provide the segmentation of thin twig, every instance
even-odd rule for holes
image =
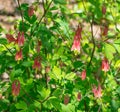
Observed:
[[[33,32],[37,29],[35,28],[38,28],[39,25],[46,14],[47,13],[49,8],[52,3],[53,0],[51,0],[51,1],[48,6],[45,10],[45,11],[42,16],[38,22],[38,23],[34,29],[35,30],[31,31],[30,37],[35,33]]]
[[[87,66],[88,67],[89,67],[92,61],[94,55],[95,49],[95,42],[93,32],[93,28],[94,16],[92,14],[92,21],[91,23],[89,19],[89,21],[91,30],[92,41],[93,43],[93,48],[90,61],[89,62]],[[82,2],[86,15],[88,14],[87,10],[84,3],[84,0],[82,0]]]
[[[24,30],[24,21],[22,11],[19,0],[17,0],[20,11],[20,13],[22,21],[22,27]]]
[[[5,45],[4,46],[10,53],[10,55],[11,53],[13,57],[14,55],[9,48]]]
[[[87,16],[87,10],[84,3],[84,0],[82,0],[82,4],[84,8],[84,9]]]
[[[88,112],[87,103],[86,105],[86,100],[84,100],[84,102],[85,112]]]
[[[91,23],[90,22],[91,32],[92,40],[93,44],[93,48],[90,61],[89,62],[87,67],[89,67],[92,61],[94,55],[95,49],[95,42],[93,32],[93,19]]]
[[[101,105],[100,105],[97,112],[100,112],[101,109]]]
[[[45,13],[46,8],[45,10],[45,4],[44,0],[42,0],[43,8]]]

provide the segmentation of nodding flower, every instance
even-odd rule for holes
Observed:
[[[107,36],[108,32],[108,26],[104,26],[102,30],[102,34],[103,36]]]
[[[102,63],[101,67],[102,71],[106,72],[109,71],[110,67],[109,68],[109,63],[107,59],[108,58],[104,58],[102,61]]]
[[[106,14],[106,7],[104,3],[102,6],[102,14]]]
[[[81,74],[81,79],[84,80],[85,80],[86,76],[86,70],[83,70]]]
[[[16,42],[19,46],[23,46],[24,44],[25,39],[24,36],[24,32],[19,32],[18,35]]]
[[[19,80],[15,80],[12,84],[12,95],[14,96],[18,96],[20,92],[20,84]]]
[[[68,104],[70,99],[69,97],[70,96],[66,94],[64,97],[64,104],[67,105]]]
[[[79,91],[77,95],[77,100],[80,101],[81,99],[81,93]]]
[[[36,48],[36,50],[39,54],[40,51],[40,48],[42,44],[41,41],[38,40]]]
[[[78,26],[78,27],[75,34],[73,44],[71,50],[71,51],[76,50],[79,52],[80,52],[80,44],[81,34],[82,28]]]
[[[102,92],[101,87],[99,84],[98,88],[95,86],[93,86],[92,91],[94,95],[96,98],[100,98],[102,96]]]
[[[10,43],[14,42],[15,44],[16,40],[11,34],[6,34],[6,37],[9,43]]]
[[[34,60],[33,69],[40,69],[41,68],[41,64],[38,58],[37,58]]]
[[[22,49],[21,49],[16,53],[15,58],[16,61],[22,60],[23,56],[22,55]]]
[[[31,5],[31,7],[29,7],[28,11],[28,15],[31,17],[34,13],[34,9]]]

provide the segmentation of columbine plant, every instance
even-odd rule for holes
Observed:
[[[109,71],[110,67],[109,68],[109,63],[107,59],[108,58],[104,58],[102,61],[102,66],[101,64],[102,71],[106,72]]]
[[[92,91],[94,95],[95,98],[101,98],[102,96],[102,90],[100,85],[99,84],[98,88],[95,86],[93,86]]]
[[[19,80],[15,80],[14,82],[13,80],[12,87],[12,95],[14,96],[18,96],[20,92],[20,84]]]
[[[80,52],[80,42],[82,29],[79,25],[75,33],[73,44],[71,50],[71,51],[75,50],[79,52]]]
[[[21,5],[20,0],[17,0],[18,6],[19,15],[21,16],[19,20],[15,20],[14,30],[12,27],[5,36],[3,32],[7,32],[0,24],[0,27],[0,97],[0,112],[19,112],[17,111],[26,112],[77,112],[109,112],[113,111],[117,112],[119,107],[119,72],[120,64],[119,58],[120,50],[119,27],[118,29],[119,24],[118,24],[120,15],[118,10],[120,6],[118,0],[116,0],[113,2],[108,0],[104,1],[98,0],[87,0],[89,1],[81,0],[37,0],[30,4],[25,3]],[[71,4],[75,4],[71,7]],[[101,58],[103,55],[105,58]]]

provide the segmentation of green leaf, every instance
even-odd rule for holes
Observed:
[[[34,106],[38,108],[40,108],[40,102],[36,101],[34,101]]]
[[[111,104],[112,102],[112,109],[113,111],[117,111],[118,107],[119,109],[120,102],[116,100],[112,100]]]
[[[74,80],[74,78],[76,75],[77,74],[71,72],[71,73],[68,74],[64,77],[68,80]]]
[[[111,60],[114,58],[113,55],[116,51],[114,47],[112,45],[105,43],[104,48],[105,54],[108,59]]]
[[[63,90],[62,90],[58,88],[59,89],[56,89],[53,93],[54,96],[58,97],[62,94]]]
[[[120,60],[116,60],[118,61],[116,62],[114,67],[117,68],[119,68],[120,66]]]
[[[50,95],[50,90],[40,86],[37,86],[38,93],[41,95],[41,100],[44,100],[46,98]]]
[[[50,97],[49,99],[50,103],[54,106],[53,107],[59,110],[61,110],[60,100],[58,98],[54,97]]]
[[[46,100],[43,104],[45,108],[49,109],[50,111],[53,107],[53,106],[49,100]]]
[[[75,112],[75,106],[71,104],[66,105],[62,104],[62,112]]]
[[[55,4],[66,4],[66,1],[64,0],[53,0]]]
[[[120,52],[120,39],[116,40],[115,39],[113,46],[114,44],[114,46],[118,52],[119,54]]]
[[[52,71],[53,71],[53,74],[51,74],[51,77],[55,79],[59,79],[60,80],[62,76],[61,75],[61,69],[55,66],[54,67]]]
[[[7,44],[7,40],[4,38],[0,38],[0,44],[4,44],[3,45]]]
[[[22,20],[19,24],[19,30],[22,31],[27,32],[27,31],[30,27],[30,25],[29,24],[24,22],[23,24]],[[23,28],[23,26],[24,26],[24,27]]]
[[[82,61],[76,61],[73,63],[74,67],[75,68],[79,68],[83,65]]]
[[[120,88],[119,86],[116,90],[116,92],[120,94]]]
[[[14,80],[14,78],[19,76],[24,72],[20,69],[16,69],[18,70],[13,69],[11,74],[11,78],[10,76],[11,80]]]
[[[32,66],[32,62],[28,61],[25,61],[21,64],[25,67],[29,67]]]
[[[25,102],[23,101],[18,102],[20,103],[15,104],[15,106],[18,110],[19,109],[27,110],[27,106]]]

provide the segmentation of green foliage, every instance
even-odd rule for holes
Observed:
[[[120,111],[120,86],[119,88],[120,80],[119,72],[120,62],[120,38],[119,30],[120,18],[120,0],[113,1],[98,0],[90,0],[86,1],[82,0],[62,0],[42,0],[42,10],[39,2],[35,2],[30,5],[25,3],[19,5],[18,10],[22,16],[15,24],[16,28],[12,29],[8,31],[0,26],[0,95],[0,112],[70,112],[115,112]],[[72,44],[76,43],[79,44],[80,50],[77,49],[72,51]],[[15,37],[6,38],[5,33],[13,35],[11,36]],[[20,81],[15,86],[13,82],[16,80]],[[82,28],[82,31],[78,31],[77,28]],[[22,40],[22,32],[25,40]],[[103,5],[107,9],[102,9]],[[22,54],[18,52],[21,50]],[[18,93],[18,95],[13,95]]]

